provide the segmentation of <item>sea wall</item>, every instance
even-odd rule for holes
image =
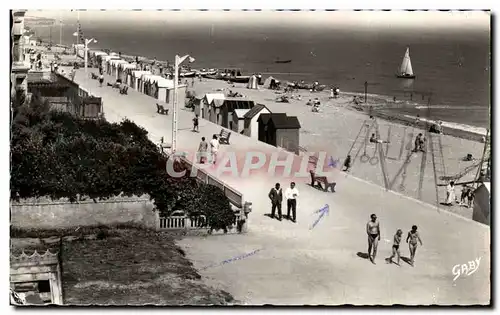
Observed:
[[[63,199],[55,201],[47,199],[29,199],[18,202],[11,202],[10,206],[11,220],[11,226],[19,228],[36,228],[51,229],[68,228],[82,226],[110,225],[121,223],[133,223],[141,225],[148,228],[156,228],[158,218],[157,214],[153,211],[154,205],[146,195],[139,197],[122,197],[94,202],[93,200],[86,200],[73,203]]]

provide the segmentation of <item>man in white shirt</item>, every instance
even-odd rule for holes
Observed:
[[[285,194],[285,196],[287,200],[287,216],[289,220],[291,218],[291,221],[295,223],[296,221],[296,199],[299,195],[298,189],[296,188],[295,187],[295,182],[291,182],[290,187],[286,189]],[[292,210],[292,215],[294,216],[290,217],[290,210]]]
[[[216,162],[217,155],[219,148],[219,142],[217,138],[217,135],[213,135],[213,139],[210,141],[210,145],[212,158],[212,163],[215,164]]]

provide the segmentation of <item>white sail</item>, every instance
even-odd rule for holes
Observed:
[[[407,48],[405,55],[403,59],[400,70],[400,75],[404,75],[413,76],[413,71],[411,63],[411,61],[409,53],[409,48]]]

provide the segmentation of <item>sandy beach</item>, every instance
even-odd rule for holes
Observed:
[[[489,227],[445,211],[438,211],[434,207],[382,189],[379,168],[362,165],[353,170],[353,176],[337,173],[337,193],[326,193],[313,188],[304,182],[298,182],[298,188],[301,192],[298,208],[298,223],[273,221],[265,215],[270,209],[267,193],[277,180],[286,186],[291,179],[278,178],[261,173],[253,174],[247,179],[222,174],[221,179],[244,193],[244,199],[253,202],[253,210],[249,217],[248,233],[238,235],[215,235],[208,237],[186,237],[179,243],[208,283],[231,293],[237,300],[254,305],[269,303],[279,305],[319,304],[330,305],[349,303],[360,304],[483,304],[489,301],[490,232]],[[279,104],[272,102],[275,94],[271,91],[254,91],[241,87],[231,88],[266,106],[274,112],[285,112],[289,115],[297,115],[302,123],[301,144],[311,151],[326,150],[332,154],[344,155],[364,119],[363,115],[344,108],[349,99],[341,98],[323,107],[323,114],[311,113],[309,107],[301,103]],[[75,81],[94,94],[103,98],[105,116],[108,121],[119,121],[126,117],[149,131],[150,138],[157,143],[162,136],[168,142],[171,136],[171,116],[157,115],[155,106],[156,100],[132,90],[125,97],[109,87],[98,87],[97,80],[92,80],[80,68],[76,73]],[[424,245],[419,249],[415,268],[403,263],[402,268],[384,263],[383,259],[389,255],[391,239],[397,228],[409,229],[412,224],[417,224],[422,234]],[[191,132],[193,113],[187,110],[179,110],[179,151],[194,152],[201,136],[210,136],[220,131],[221,127],[204,120],[200,120],[200,133]],[[359,256],[366,251],[365,223],[374,211],[380,216],[382,237],[376,266]],[[230,146],[221,146],[221,153],[253,151],[291,155],[284,151],[239,134],[232,134]],[[454,283],[451,271],[454,265],[464,263],[482,256],[481,266],[473,276],[461,278]],[[454,155],[460,155],[481,144],[445,136],[446,146]],[[205,80],[194,84],[198,95],[228,86],[224,81]],[[330,205],[331,212],[311,231],[311,224],[318,218],[314,212],[326,204]],[[261,249],[250,257],[219,266],[222,261]],[[424,195],[432,203],[432,186],[428,185]],[[408,187],[416,187],[408,178]],[[407,256],[407,249],[403,247],[403,256]],[[217,169],[208,169],[212,173],[217,174]],[[112,81],[112,77],[105,75],[106,80]],[[425,179],[432,183],[432,176]]]

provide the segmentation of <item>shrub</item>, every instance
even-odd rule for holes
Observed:
[[[49,106],[41,101],[40,96],[34,96],[30,104],[15,103],[13,109],[11,151],[11,199],[16,200],[23,198],[48,196],[53,199],[66,198],[75,203],[81,196],[87,196],[95,200],[108,198],[120,195],[131,196],[148,194],[154,202],[156,209],[166,216],[175,210],[183,209],[188,213],[200,211],[213,219],[216,228],[228,227],[234,218],[227,199],[218,188],[201,185],[187,173],[183,178],[170,178],[166,172],[166,157],[162,155],[156,145],[149,140],[147,131],[129,120],[125,120],[120,123],[110,123],[103,120],[83,120],[68,113],[49,110]],[[214,209],[206,206],[208,204],[216,205]],[[200,207],[200,198],[204,200]],[[175,168],[181,167],[176,163]]]
[[[200,190],[200,196],[197,202],[197,209],[206,216],[211,229],[218,230],[224,230],[225,233],[234,223],[235,219],[235,215],[226,196],[224,194],[222,190],[214,186],[204,184]]]

